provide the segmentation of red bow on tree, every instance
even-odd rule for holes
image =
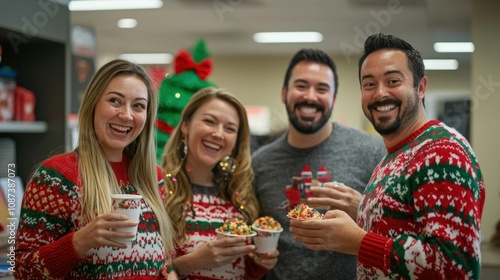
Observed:
[[[185,50],[181,50],[178,54],[175,59],[175,73],[177,74],[187,70],[194,70],[199,77],[203,80],[205,80],[212,70],[212,61],[209,57],[205,59],[198,64],[196,64],[189,53]]]

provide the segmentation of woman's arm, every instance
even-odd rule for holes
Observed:
[[[82,260],[75,250],[73,244],[73,233],[71,229],[74,225],[73,214],[78,201],[77,188],[72,182],[63,177],[55,170],[42,165],[36,172],[26,187],[23,199],[16,242],[16,260],[15,277],[23,279],[63,278],[72,268]]]

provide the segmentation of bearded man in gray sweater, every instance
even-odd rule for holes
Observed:
[[[380,137],[330,121],[338,86],[338,78],[334,62],[325,52],[315,49],[302,49],[292,58],[286,73],[281,95],[282,101],[286,107],[289,119],[289,126],[287,132],[273,142],[257,150],[252,157],[252,164],[255,174],[255,192],[260,202],[261,216],[269,215],[281,223],[284,229],[280,237],[278,248],[280,254],[277,265],[265,275],[267,279],[356,279],[356,256],[328,251],[314,251],[295,241],[288,229],[290,225],[287,215],[288,211],[301,202],[319,209],[339,209],[345,211],[355,220],[359,203],[363,192],[373,170],[386,153],[386,149]]]

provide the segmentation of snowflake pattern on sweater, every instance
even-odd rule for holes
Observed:
[[[465,138],[455,130],[438,121],[430,121],[399,144],[389,149],[388,154],[376,168],[366,189],[358,215],[358,224],[369,233],[363,239],[358,257],[357,279],[479,279],[480,267],[480,221],[485,199],[484,180],[474,153]]]
[[[73,246],[72,240],[74,232],[85,226],[81,219],[80,194],[80,187],[76,184],[78,167],[76,153],[69,153],[50,158],[41,164],[34,174],[26,188],[23,200],[16,245],[16,266],[15,277],[21,279],[159,279],[161,270],[164,268],[166,259],[162,239],[159,233],[159,227],[155,214],[142,198],[141,203],[141,212],[136,239],[128,243],[128,248],[124,249],[107,246],[90,249],[84,258],[79,257]],[[123,162],[111,163],[113,170],[124,193],[137,194],[137,190],[128,183],[127,176],[128,163],[125,158]],[[160,168],[157,169],[160,194],[164,196],[164,185]]]
[[[244,220],[243,214],[229,202],[221,198],[214,187],[207,187],[192,185],[193,199],[191,205],[192,209],[186,209],[186,232],[188,239],[182,244],[177,244],[177,257],[193,252],[200,246],[217,238],[215,230],[223,225],[225,220],[236,217]],[[258,279],[268,271],[266,269],[258,265],[248,256],[237,258],[233,263],[210,269],[206,268],[193,272],[184,279],[195,280],[221,280],[254,279]]]

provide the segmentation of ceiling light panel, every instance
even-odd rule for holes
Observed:
[[[434,44],[434,49],[436,52],[443,53],[470,53],[474,52],[474,44],[471,42],[438,42]]]
[[[162,0],[98,0],[71,0],[68,6],[70,11],[82,11],[105,10],[114,10],[137,9],[153,9],[160,8],[164,5]]]
[[[457,70],[459,66],[458,60],[454,59],[424,59],[425,70]]]
[[[130,18],[122,18],[124,19],[120,19],[117,24],[119,28],[135,28],[137,25],[137,20]]]
[[[157,64],[155,65],[170,64],[172,61],[173,57],[171,54],[165,53],[124,53],[126,54],[121,54],[120,57],[122,59],[128,60],[142,65],[147,64]]]
[[[254,34],[253,38],[255,42],[262,43],[312,43],[321,42],[323,39],[323,35],[318,32],[259,32]]]

